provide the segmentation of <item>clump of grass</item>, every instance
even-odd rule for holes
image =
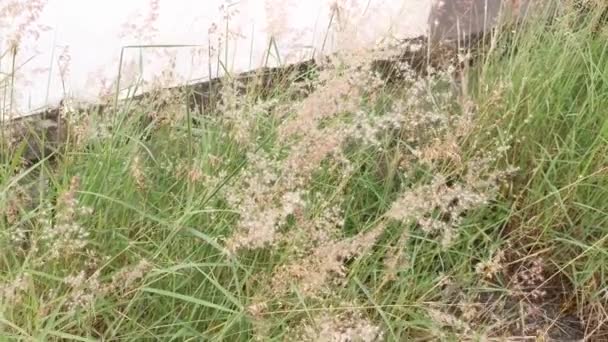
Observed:
[[[604,277],[604,258],[597,253],[605,238],[607,186],[606,167],[606,116],[602,114],[608,99],[604,80],[606,60],[605,25],[599,21],[606,9],[603,3],[586,2],[587,12],[579,11],[581,2],[561,2],[559,11],[551,16],[551,21],[536,13],[538,20],[531,20],[518,27],[516,33],[505,33],[509,38],[497,37],[496,51],[489,55],[476,78],[475,97],[480,109],[482,124],[493,137],[509,142],[510,149],[499,162],[522,170],[508,192],[509,210],[501,219],[504,223],[501,235],[513,244],[505,262],[510,265],[510,277],[507,287],[518,286],[522,277],[535,284],[528,289],[524,302],[539,311],[546,310],[552,300],[561,303],[560,316],[577,316],[585,324],[584,335],[599,338],[606,333],[606,316],[596,309],[605,306],[604,288],[597,282]],[[536,296],[542,294],[545,305],[539,304]],[[526,276],[530,271],[537,276]]]
[[[600,338],[605,331],[605,228],[607,219],[606,132],[605,45],[591,18],[574,17],[575,10],[567,6],[550,20],[527,21],[515,31],[497,31],[468,76],[471,88],[454,91],[451,68],[419,75],[397,60],[398,77],[387,81],[373,67],[378,51],[361,51],[324,62],[311,78],[305,95],[285,82],[263,96],[228,80],[222,88],[215,114],[195,116],[175,98],[174,105],[151,113],[152,103],[117,108],[118,117],[81,116],[70,124],[65,145],[53,162],[43,159],[31,165],[19,165],[20,151],[12,152],[0,172],[0,335],[10,339],[93,339],[116,340],[166,339],[360,341],[401,340],[489,340],[503,338]],[[90,136],[91,127],[107,127],[107,133]],[[31,196],[27,187],[47,183],[41,191]]]

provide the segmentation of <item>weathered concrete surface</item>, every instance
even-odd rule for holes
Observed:
[[[170,87],[194,81],[206,80],[224,74],[224,68],[235,74],[265,66],[276,66],[308,59],[314,55],[371,44],[380,37],[389,35],[404,38],[424,34],[432,0],[140,0],[115,0],[93,1],[71,0],[0,0],[0,53],[10,50],[12,37],[18,37],[16,61],[18,72],[14,80],[13,101],[2,101],[4,115],[13,117],[35,111],[46,106],[56,106],[65,94],[79,101],[96,102],[100,95],[113,92],[120,64],[122,89],[135,85],[151,88],[159,84]],[[11,73],[11,55],[1,55],[0,72]],[[124,49],[121,60],[121,47],[146,45]]]
[[[145,0],[89,2],[78,0],[7,0],[7,3],[29,4],[10,15],[14,25],[3,25],[0,18],[0,36],[11,37],[15,28],[33,18],[26,26],[28,30],[20,39],[16,63],[19,67],[14,83],[13,101],[2,100],[1,116],[14,117],[39,111],[46,107],[56,107],[65,95],[80,101],[97,102],[100,95],[115,90],[116,75],[121,64],[121,90],[137,84],[142,89],[160,84],[167,87],[206,80],[221,75],[224,68],[236,73],[256,69],[261,66],[276,66],[308,59],[314,55],[371,44],[381,37],[405,39],[429,35],[435,41],[473,36],[493,26],[502,6],[518,12],[528,0],[309,0],[243,0],[237,1],[215,0],[182,0],[178,3],[167,0]],[[143,49],[127,48],[120,61],[122,45],[154,45]],[[6,53],[0,63],[3,72],[10,72]],[[189,47],[165,47],[166,43],[194,45]],[[5,53],[8,39],[0,40],[0,49]],[[0,17],[3,13],[5,2],[0,2]]]
[[[434,41],[451,40],[457,39],[465,42],[469,37],[476,36],[482,33],[490,31],[495,26],[501,15],[505,15],[515,17],[522,17],[528,8],[531,0],[434,0],[429,17],[428,26],[431,37]]]

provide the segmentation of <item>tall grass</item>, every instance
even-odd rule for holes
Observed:
[[[541,255],[549,265],[543,286],[558,282],[565,291],[564,306],[576,311],[586,324],[585,331],[590,336],[606,330],[606,287],[602,284],[606,276],[605,255],[608,185],[607,135],[608,119],[606,112],[608,97],[606,59],[606,5],[600,2],[587,2],[587,8],[576,2],[571,6],[566,4],[559,14],[551,19],[531,20],[522,25],[506,44],[498,44],[496,53],[489,56],[486,64],[481,68],[476,88],[476,98],[484,115],[482,123],[496,138],[512,140],[512,147],[501,163],[519,167],[523,171],[510,190],[509,213],[503,217],[505,225],[503,234],[518,245],[523,258],[534,254]]]
[[[605,32],[597,31],[597,17],[579,15],[568,5],[549,22],[547,16],[498,32],[470,71],[467,91],[453,92],[450,69],[421,76],[397,62],[400,81],[385,82],[371,66],[378,53],[366,51],[334,58],[296,83],[290,77],[270,91],[227,81],[215,112],[196,114],[180,99],[152,113],[153,104],[116,108],[117,119],[90,114],[70,123],[70,137],[63,151],[33,164],[21,165],[19,150],[10,153],[0,172],[0,335],[7,340],[306,340],[314,341],[559,339],[600,338],[605,334],[607,291],[605,286],[608,186],[607,168],[608,108]]]

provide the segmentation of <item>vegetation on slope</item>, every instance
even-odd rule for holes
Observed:
[[[261,97],[254,87],[244,93],[228,79],[214,113],[195,114],[178,98],[158,112],[149,103],[118,110],[118,116],[73,115],[64,151],[27,167],[20,164],[20,150],[12,151],[0,168],[0,335],[9,340],[252,340],[369,341],[534,339],[606,339],[608,203],[608,60],[606,34],[597,24],[601,7],[582,16],[568,5],[549,21],[544,12],[518,26],[496,32],[465,72],[459,88],[454,86],[453,74],[467,54],[445,71],[417,74],[405,63],[398,64],[399,81],[385,82],[372,67],[372,61],[386,57],[386,51],[360,51],[333,57],[310,76],[310,83],[284,84]]]

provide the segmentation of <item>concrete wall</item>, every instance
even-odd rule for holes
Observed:
[[[116,77],[121,64],[121,83],[124,93],[136,84],[148,87],[159,85],[169,86],[220,75],[224,68],[234,72],[249,70],[266,64],[275,65],[299,61],[316,53],[369,46],[381,37],[406,38],[425,35],[430,28],[439,35],[453,35],[457,27],[466,26],[474,30],[480,30],[479,21],[460,22],[475,13],[477,19],[481,6],[491,18],[496,15],[501,0],[232,0],[0,0],[0,49],[3,53],[0,62],[1,108],[4,117],[23,115],[47,106],[55,106],[65,95],[88,103],[98,101],[100,97],[114,91]],[[146,45],[140,48],[122,48],[130,45]],[[191,45],[174,48],[160,45]],[[120,65],[121,51],[125,54]]]

